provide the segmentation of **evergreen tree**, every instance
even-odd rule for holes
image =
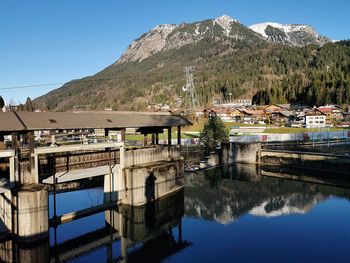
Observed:
[[[5,102],[3,98],[2,97],[1,95],[0,98],[0,110],[5,106]]]
[[[205,124],[203,130],[200,135],[200,142],[203,144],[207,151],[209,151],[214,150],[217,145],[224,142],[229,142],[229,132],[227,128],[225,126],[222,120],[214,114],[210,116],[208,120]]]
[[[26,101],[23,108],[24,108],[25,111],[34,111],[34,107],[31,99],[28,97],[26,100]]]

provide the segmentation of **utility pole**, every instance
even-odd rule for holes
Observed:
[[[194,68],[193,66],[187,66],[189,67],[184,67],[184,71],[186,76],[186,84],[184,88],[183,86],[183,91],[187,92],[189,96],[189,98],[186,98],[185,102],[187,107],[188,106],[194,109],[197,105],[198,106],[197,96],[194,84],[193,76]]]

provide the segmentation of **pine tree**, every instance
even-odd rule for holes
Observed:
[[[5,102],[3,98],[2,97],[1,95],[0,98],[0,110],[5,106]]]
[[[34,111],[34,107],[31,99],[28,97],[26,100],[26,101],[23,108],[24,108],[25,111]]]
[[[207,151],[215,150],[215,147],[224,142],[229,142],[229,132],[227,128],[225,126],[222,120],[215,114],[214,114],[210,116],[208,120],[205,124],[203,130],[200,135],[200,142],[203,144]]]

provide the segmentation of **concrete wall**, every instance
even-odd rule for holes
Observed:
[[[125,155],[125,167],[127,167],[148,163],[152,163],[160,161],[167,161],[175,158],[179,158],[181,154],[180,149],[179,147],[175,146],[167,146],[159,145],[151,147],[147,148],[135,149],[126,150]]]
[[[260,154],[261,162],[263,163],[270,164],[287,165],[298,166],[317,169],[328,170],[334,170],[342,172],[350,172],[350,157],[341,155],[326,154],[318,153],[312,153],[292,151],[268,150],[261,150]]]
[[[120,193],[120,196],[122,203],[134,206],[142,205],[153,200],[163,197],[168,194],[183,187],[183,178],[184,164],[181,158],[172,162],[156,163],[152,163],[126,168],[123,171],[123,176],[125,187]]]
[[[317,132],[292,133],[287,134],[273,133],[262,133],[253,135],[233,136],[230,137],[230,142],[238,142],[242,143],[243,142],[247,143],[254,142],[269,142],[292,141],[306,141],[311,140],[318,141],[325,140],[345,139],[350,142],[350,130],[334,131],[327,131],[327,127]]]
[[[231,145],[231,154],[229,158],[231,163],[255,163],[259,162],[259,152],[261,149],[261,144],[259,143],[234,143],[232,144]]]

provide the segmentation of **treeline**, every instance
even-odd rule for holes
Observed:
[[[11,106],[16,106],[18,111],[34,111],[35,109],[34,103],[33,102],[31,98],[27,97],[26,101],[23,105],[22,103],[18,105],[10,105]],[[0,111],[5,106],[9,106],[9,105],[5,105],[5,102],[2,96],[0,96]]]
[[[258,91],[253,98],[253,102],[259,104],[265,104],[289,102],[297,102],[304,103],[311,106],[316,105],[321,105],[333,103],[347,107],[350,103],[350,41],[342,41],[332,44],[328,44],[320,48],[312,50],[306,48],[306,50],[312,54],[312,58],[301,62],[308,64],[296,71],[291,70],[284,75],[281,79],[266,83],[266,87]]]

